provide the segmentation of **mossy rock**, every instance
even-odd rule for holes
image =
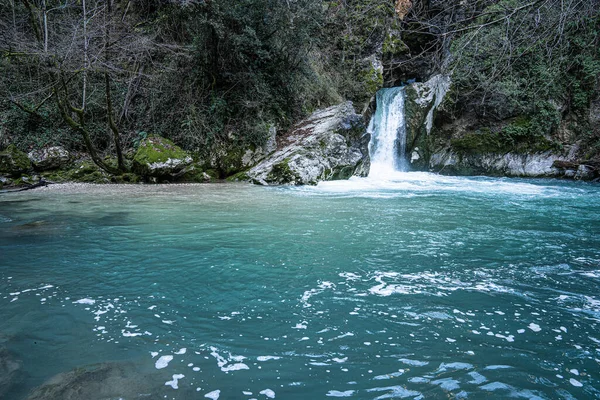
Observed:
[[[171,179],[191,164],[193,160],[189,154],[169,140],[158,136],[153,136],[143,140],[140,144],[133,160],[133,170],[140,175],[147,177],[153,177],[167,179]]]
[[[204,171],[200,166],[196,164],[190,167],[187,172],[177,179],[181,182],[200,183],[206,183],[215,181],[218,177],[218,173],[213,170]]]
[[[31,163],[27,155],[23,151],[18,150],[16,146],[11,144],[4,151],[0,152],[0,173],[6,173],[14,177],[17,177],[30,170],[31,168]]]
[[[275,182],[281,184],[293,183],[300,180],[300,178],[298,174],[290,168],[289,163],[287,159],[283,161],[274,165],[273,166],[270,173],[268,174],[267,178],[269,182]]]
[[[250,180],[250,178],[247,174],[246,171],[243,171],[226,178],[227,181],[231,182],[235,182],[246,181]]]

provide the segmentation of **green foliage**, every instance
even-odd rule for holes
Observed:
[[[498,0],[484,11],[484,16],[478,18],[464,35],[453,42],[451,49],[454,54],[454,84],[460,92],[458,101],[464,108],[473,109],[481,117],[497,120],[523,115],[531,115],[531,130],[543,134],[548,134],[557,128],[561,118],[559,109],[580,113],[588,109],[600,74],[599,41],[599,17],[585,17],[593,11],[588,3],[571,4],[562,8],[553,2],[545,2],[533,9],[525,8],[518,12],[513,11],[524,4],[515,0]],[[549,105],[551,100],[556,106]]]

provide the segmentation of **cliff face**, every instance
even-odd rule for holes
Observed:
[[[453,175],[482,175],[528,177],[552,177],[591,180],[598,178],[600,167],[600,153],[595,140],[598,136],[600,115],[597,97],[583,116],[572,113],[561,115],[554,128],[545,132],[541,130],[536,119],[526,115],[492,120],[482,117],[474,112],[450,113],[453,95],[449,79],[436,76],[425,83],[410,85],[407,91],[407,124],[411,165],[414,170],[425,170]],[[555,104],[556,110],[566,106]]]

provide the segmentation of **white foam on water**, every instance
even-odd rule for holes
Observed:
[[[173,360],[173,356],[171,355],[164,355],[166,356],[161,356],[155,363],[155,368],[158,369],[162,369],[167,367],[169,363],[169,362]]]
[[[389,373],[390,374],[379,375],[372,378],[374,380],[385,380],[395,378],[400,376],[404,374],[405,370],[398,370],[400,371]]]
[[[269,398],[275,398],[275,392],[273,390],[269,389],[266,389],[259,392],[259,393],[264,395],[268,397]]]
[[[133,333],[129,331],[122,330],[122,336],[127,337],[134,337],[141,336],[144,334],[140,332],[135,332]]]
[[[81,304],[92,305],[96,303],[96,301],[92,299],[87,298],[83,298],[73,302],[73,304]]]
[[[455,362],[453,363],[441,363],[437,370],[435,372],[436,374],[442,372],[444,372],[448,370],[467,370],[475,368],[472,364],[459,362]]]
[[[398,360],[399,361],[407,365],[414,366],[425,366],[429,364],[429,362],[425,361],[412,360],[410,359],[403,358]]]
[[[187,349],[186,348],[182,348],[176,352],[174,353],[177,355],[182,355],[186,353],[187,351]]]
[[[214,390],[204,395],[205,398],[208,398],[212,400],[216,400],[219,399],[221,391],[219,390]]]
[[[153,359],[154,358],[157,356],[158,356],[159,353],[157,352],[150,352],[150,353]]]
[[[282,357],[272,356],[259,356],[258,355],[257,360],[262,362],[272,360],[278,360]]]
[[[403,172],[382,169],[378,177],[370,176],[365,178],[355,177],[345,180],[319,182],[317,186],[309,186],[294,188],[293,192],[302,195],[317,195],[370,198],[382,198],[409,197],[431,193],[458,193],[468,195],[495,196],[500,195],[550,197],[563,196],[561,189],[550,186],[545,186],[539,182],[535,184],[513,179],[445,176],[426,172]]]
[[[334,390],[330,390],[326,395],[326,396],[331,397],[350,397],[357,391],[353,390],[341,391]]]
[[[573,378],[572,377],[569,381],[571,385],[575,386],[576,387],[582,387],[583,385],[582,383],[577,380]]]
[[[512,366],[504,365],[491,365],[486,367],[485,366],[484,370],[494,370],[505,369],[509,369],[513,368]]]
[[[218,353],[220,352],[216,347],[212,346],[210,347],[211,353],[209,354],[217,360],[217,364],[221,371],[228,373],[228,372],[240,370],[246,370],[250,369],[246,364],[239,362],[244,360],[246,358],[243,356],[234,356],[228,353],[228,359]],[[229,364],[232,360],[236,363]]]
[[[402,386],[390,386],[386,387],[367,389],[367,392],[376,392],[387,391],[390,393],[377,397],[377,399],[394,398],[406,398],[410,397],[421,396],[421,392],[416,391],[407,389]]]
[[[174,389],[178,389],[178,382],[179,380],[184,378],[186,376],[182,374],[175,374],[173,375],[172,376],[172,380],[170,381],[165,382],[166,387],[167,386],[171,386]]]
[[[528,328],[535,332],[540,332],[541,330],[540,326],[539,325],[534,323],[530,323],[528,326]]]
[[[493,382],[486,385],[482,386],[479,387],[479,388],[486,391],[506,390],[510,390],[514,389],[511,386],[501,382]]]
[[[227,366],[221,367],[221,369],[223,372],[227,372],[241,370],[248,370],[250,369],[247,364],[241,363],[234,363],[236,364],[231,364]]]

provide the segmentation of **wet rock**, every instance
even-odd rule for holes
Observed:
[[[147,178],[155,178],[149,180],[173,180],[187,172],[186,168],[192,164],[192,157],[179,147],[169,140],[158,136],[154,136],[145,139],[141,142],[134,157],[133,164],[134,172]]]
[[[10,176],[14,177],[18,177],[24,173],[30,170],[31,166],[30,160],[27,155],[19,150],[13,145],[9,145],[4,151],[0,152],[0,174],[4,173]]]
[[[0,348],[0,398],[4,398],[8,394],[10,389],[20,381],[22,363],[14,358],[8,350],[4,348]]]
[[[31,392],[26,400],[78,400],[131,399],[158,399],[164,397],[156,392],[156,386],[160,387],[158,382],[152,384],[150,377],[139,373],[132,364],[122,363],[105,363],[78,368],[72,371],[56,375],[48,381]]]
[[[369,137],[365,132],[364,120],[361,116],[356,114],[350,101],[339,105],[315,112],[310,117],[296,125],[293,129],[280,139],[278,150],[245,173],[245,179],[258,184],[266,185],[289,184],[296,185],[315,184],[319,181],[326,180],[346,179],[356,174],[363,176],[367,174],[369,162],[368,153],[368,145]]]
[[[447,149],[431,154],[430,163],[430,169],[434,171],[448,174],[467,175],[479,175],[477,174],[523,177],[562,177],[564,173],[557,165],[564,161],[563,156],[554,154],[551,152],[545,152],[533,154],[519,154],[515,153],[497,154],[493,153],[473,154],[464,154],[460,155],[449,149]]]
[[[31,151],[28,155],[28,157],[36,170],[42,171],[61,168],[70,162],[70,153],[62,147],[58,146],[43,149]]]
[[[578,166],[576,173],[574,177],[577,180],[592,180],[595,176],[595,170],[593,167],[582,164]]]

